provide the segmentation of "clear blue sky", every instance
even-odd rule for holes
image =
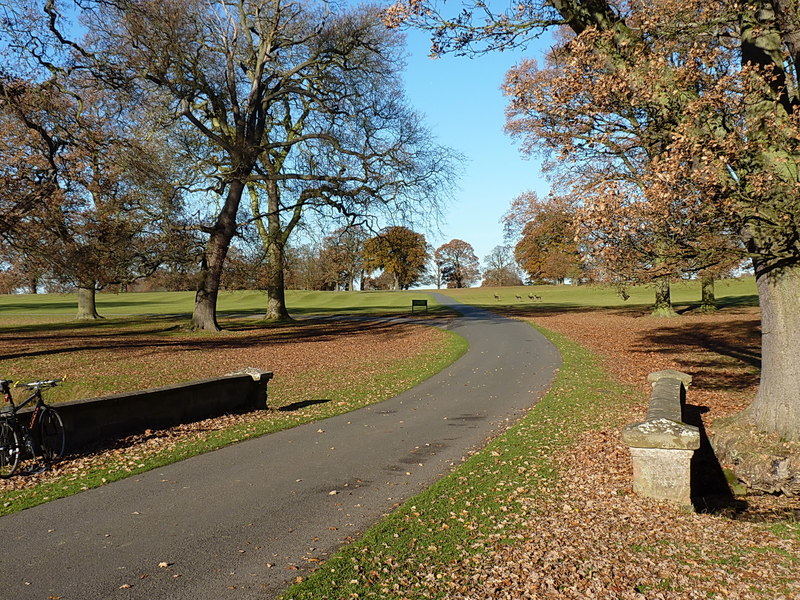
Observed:
[[[407,46],[410,54],[406,71],[406,91],[410,104],[423,115],[440,144],[453,148],[467,157],[458,186],[453,193],[454,200],[446,208],[440,236],[432,232],[425,234],[434,248],[456,237],[470,243],[481,262],[494,247],[503,243],[503,232],[500,220],[514,197],[531,188],[544,195],[550,187],[541,174],[539,160],[523,158],[515,141],[504,133],[506,99],[500,89],[506,72],[523,57],[535,57],[541,64],[542,52],[547,49],[547,41],[543,40],[523,51],[494,53],[474,58],[448,56],[436,59],[428,58],[430,45],[428,35],[419,31],[408,31]]]

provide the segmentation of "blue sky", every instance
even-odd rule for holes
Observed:
[[[494,53],[474,58],[460,57],[428,58],[430,44],[428,35],[419,31],[408,31],[407,46],[410,54],[406,71],[406,91],[410,104],[426,117],[426,122],[436,136],[439,143],[457,150],[467,158],[453,201],[447,206],[440,234],[431,231],[425,235],[434,248],[456,237],[470,243],[481,261],[494,247],[503,243],[503,232],[500,220],[514,197],[531,188],[544,195],[550,187],[541,175],[539,159],[522,157],[516,143],[503,132],[506,100],[500,89],[505,73],[523,57],[535,57],[541,63],[542,52],[547,48],[546,42],[540,41],[524,51]]]

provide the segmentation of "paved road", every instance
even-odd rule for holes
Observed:
[[[440,301],[454,306],[464,316],[453,321],[451,328],[468,339],[471,351],[449,368],[406,393],[372,407],[239,444],[0,519],[0,599],[5,600],[99,600],[104,599],[179,600],[274,598],[289,582],[315,566],[351,536],[356,536],[401,502],[442,477],[470,451],[523,414],[547,388],[560,359],[555,349],[531,327],[440,296]]]

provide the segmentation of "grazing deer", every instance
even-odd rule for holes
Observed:
[[[499,301],[500,300],[500,296],[498,294],[494,294],[494,297],[495,301]]]
[[[515,296],[517,301],[520,302],[521,302],[522,299],[520,295],[517,295]]]
[[[532,294],[528,294],[529,301],[533,301],[534,297],[534,295]]]
[[[534,297],[537,302],[541,302],[542,301],[542,297],[539,295],[535,295]]]

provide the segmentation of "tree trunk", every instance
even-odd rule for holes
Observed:
[[[800,440],[800,351],[800,310],[798,306],[800,297],[800,266],[777,268],[769,273],[757,275],[757,282],[761,312],[762,334],[762,364],[759,390],[752,404],[742,414],[743,419],[753,423],[758,429],[777,433],[788,440]]]
[[[77,293],[78,307],[76,319],[81,320],[94,320],[103,318],[98,313],[96,309],[96,291],[94,283],[90,285],[82,285],[77,288]]]
[[[714,277],[709,275],[705,275],[701,277],[701,303],[700,310],[703,312],[712,312],[717,310],[717,307],[715,295]]]
[[[670,286],[669,278],[662,278],[655,281],[655,303],[651,315],[659,317],[671,317],[676,315],[671,303]]]
[[[264,319],[270,321],[284,321],[291,320],[285,301],[285,274],[284,270],[285,260],[285,244],[293,226],[291,221],[284,227],[281,221],[280,188],[275,180],[270,180],[266,183],[267,199],[267,225],[264,229],[263,222],[260,218],[256,223],[262,243],[267,253],[267,305]],[[259,214],[258,194],[254,187],[250,187],[251,205],[254,213]]]
[[[223,269],[230,242],[236,230],[236,215],[245,186],[244,182],[240,180],[233,180],[230,184],[224,205],[220,212],[212,232],[204,255],[197,287],[194,310],[191,321],[193,329],[211,331],[221,331],[216,316],[217,299]]]
[[[267,307],[264,319],[270,321],[282,321],[291,320],[285,301],[284,264],[284,257],[283,244],[278,241],[273,240],[267,250],[268,257],[267,272]]]

